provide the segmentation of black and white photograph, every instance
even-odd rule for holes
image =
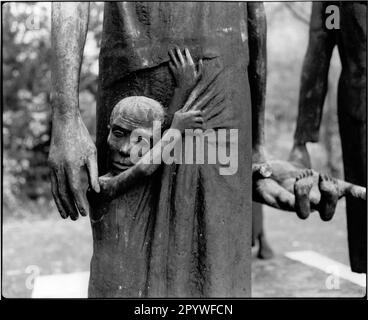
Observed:
[[[232,304],[233,300],[314,299],[366,300],[367,244],[367,1],[254,1],[48,2],[1,2],[2,20],[2,155],[1,302],[20,299],[66,299],[119,300],[131,303],[128,316],[223,315],[231,317],[237,306]]]

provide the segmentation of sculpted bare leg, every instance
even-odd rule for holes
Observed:
[[[330,221],[334,215],[336,207],[339,197],[339,191],[338,184],[336,180],[327,175],[320,174],[318,183],[321,196],[320,203],[319,201],[318,209],[320,216],[323,221]]]
[[[310,203],[310,192],[313,186],[314,182],[313,175],[313,170],[308,169],[301,172],[296,178],[294,185],[294,192],[296,201],[295,202],[295,210],[297,214],[300,219],[304,219],[308,218],[311,210]]]
[[[273,251],[268,242],[263,232],[259,235],[258,239],[259,243],[259,250],[257,256],[260,259],[268,260],[274,257],[274,255]]]

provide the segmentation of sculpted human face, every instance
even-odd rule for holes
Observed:
[[[118,118],[119,119],[114,119],[110,125],[110,130],[108,138],[108,143],[110,150],[110,159],[111,167],[116,171],[123,171],[129,168],[135,164],[130,160],[131,151],[135,145],[139,143],[142,144],[142,139],[145,143],[149,149],[152,143],[151,143],[153,136],[153,129],[150,127],[141,127],[128,124]],[[136,138],[132,138],[132,134],[133,130]],[[139,156],[143,156],[142,152]]]
[[[110,120],[108,140],[108,144],[110,151],[110,161],[111,169],[118,172],[126,170],[134,165],[132,159],[136,161],[137,149],[139,158],[151,148],[154,134],[159,135],[161,134],[155,131],[159,129],[153,127],[154,120],[163,120],[163,107],[156,101],[147,97],[137,96],[133,96],[122,99],[113,109]]]

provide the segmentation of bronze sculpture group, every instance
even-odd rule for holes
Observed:
[[[87,169],[90,187],[88,193],[93,240],[93,252],[89,290],[89,297],[244,297],[250,295],[250,252],[252,200],[289,211],[296,211],[299,217],[306,218],[312,210],[318,210],[323,220],[331,220],[339,197],[346,196],[365,199],[365,189],[314,172],[296,162],[267,162],[263,153],[266,71],[266,24],[262,3],[229,3],[105,2],[104,25],[100,57],[99,94],[97,112],[97,143],[98,166],[97,171],[96,150],[80,117],[78,106],[78,91],[79,75],[88,21],[88,3],[53,3],[53,29],[52,34],[54,58],[52,84],[53,128],[50,155],[52,191],[62,217],[76,220],[79,215],[86,215],[87,207],[81,175]],[[184,129],[237,129],[239,167],[234,175],[220,176],[217,164],[157,164],[157,160],[147,164],[145,158],[161,160],[161,147],[180,139]],[[138,162],[133,163],[130,157],[135,146],[129,136],[138,129],[148,146]],[[151,143],[153,121],[160,121],[165,131],[158,146]]]

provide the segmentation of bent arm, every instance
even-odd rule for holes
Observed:
[[[326,29],[325,24],[325,13],[328,3],[324,2],[313,2],[310,25],[308,48],[303,63],[300,88],[297,124],[294,140],[296,144],[303,144],[307,142],[317,142],[322,115],[323,107],[328,85],[328,74],[332,52],[336,42],[336,38],[335,31]]]
[[[115,176],[104,179],[100,179],[100,185],[101,189],[99,194],[93,193],[93,196],[90,192],[88,199],[99,205],[101,201],[110,201],[123,193],[134,185],[137,181],[153,174],[161,165],[163,151],[168,144],[174,145],[181,140],[181,132],[171,128],[166,131],[160,141],[154,145],[152,149],[143,156],[135,165],[123,172],[122,172]]]
[[[267,62],[266,43],[267,33],[266,18],[263,3],[259,2],[248,2],[247,6],[248,10],[248,22],[249,44],[249,52],[250,60],[248,68],[248,74],[251,94],[252,112],[252,134],[253,156],[253,162],[260,162],[264,161],[263,149],[264,143],[264,129],[265,107],[266,85],[266,68]]]

